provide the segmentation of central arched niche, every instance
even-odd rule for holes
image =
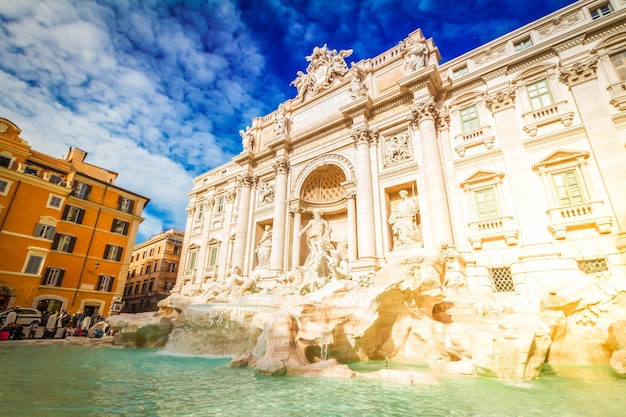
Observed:
[[[345,174],[339,166],[332,164],[318,166],[313,172],[311,172],[308,176],[302,186],[300,196],[303,202],[316,206],[331,205],[335,205],[345,197],[345,190],[342,185],[346,180]]]
[[[302,218],[302,228],[311,220],[313,209],[318,209],[322,211],[323,218],[329,222],[332,230],[331,241],[335,247],[341,251],[343,256],[347,256],[347,238],[348,234],[347,225],[346,191],[345,187],[346,174],[340,165],[327,163],[318,166],[308,174],[302,183],[299,194],[300,206],[304,211]],[[302,265],[308,253],[306,239],[301,239],[300,258],[298,265]]]

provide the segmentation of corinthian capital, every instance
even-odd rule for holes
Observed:
[[[509,88],[504,90],[498,91],[497,93],[486,96],[485,99],[486,106],[492,113],[509,108],[514,107],[515,101],[515,88]]]
[[[420,123],[423,120],[429,119],[435,121],[438,113],[435,104],[434,100],[431,98],[426,101],[422,103],[415,105],[411,107],[411,114],[408,119],[412,123],[418,127]]]
[[[287,159],[283,158],[274,162],[273,167],[275,174],[286,174],[289,172],[290,168],[290,163]]]
[[[350,135],[357,145],[361,143],[365,143],[369,146],[376,144],[378,140],[378,129],[370,129],[366,126],[364,126],[356,129],[353,129]]]
[[[590,59],[584,62],[577,62],[568,67],[561,68],[559,74],[559,79],[570,87],[596,77],[598,58],[594,56]]]
[[[255,185],[257,181],[257,177],[253,175],[246,175],[239,178],[239,182],[238,186],[241,187],[246,187],[250,188]]]

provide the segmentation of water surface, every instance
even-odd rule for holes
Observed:
[[[7,345],[0,345],[0,362],[2,366],[2,380],[0,384],[0,415],[7,417],[18,416],[388,416],[477,416],[543,416],[580,416],[617,417],[626,415],[626,379],[617,378],[609,367],[563,366],[544,373],[540,379],[524,383],[507,383],[491,379],[451,377],[442,379],[441,384],[433,386],[411,386],[373,380],[259,376],[252,369],[228,367],[229,358],[190,357],[170,355],[159,350],[141,349],[92,348],[68,345]],[[384,364],[370,363],[359,365],[359,371],[375,370]]]

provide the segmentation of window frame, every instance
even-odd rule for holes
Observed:
[[[530,35],[527,36],[522,38],[516,39],[513,43],[513,48],[515,52],[522,52],[534,46],[532,39]]]
[[[599,3],[588,8],[592,20],[597,20],[610,14],[614,11],[612,6],[610,2],[606,0],[606,2]]]
[[[478,220],[481,221],[496,219],[501,217],[501,211],[498,203],[498,199],[497,192],[495,183],[489,185],[472,189],[476,210]],[[488,190],[492,198],[491,203],[485,201],[486,210],[481,210],[481,203],[479,200],[479,196],[485,196]]]
[[[41,222],[37,224],[35,229],[34,236],[40,238],[49,240],[53,240],[55,234],[56,226],[54,225]]]
[[[72,188],[72,195],[78,198],[85,200],[89,200],[90,195],[92,190],[92,186],[89,184],[79,181],[74,181]]]
[[[65,198],[61,196],[54,194],[50,193],[46,204],[46,208],[51,208],[56,210],[60,210],[63,205]]]
[[[3,178],[0,178],[0,196],[7,196],[10,190],[13,181],[8,180]]]
[[[47,256],[48,251],[45,249],[34,248],[30,248],[26,256],[24,264],[22,269],[22,273],[30,275],[40,276]],[[40,263],[38,265],[34,265],[30,262],[38,258]],[[34,270],[37,272],[29,272],[29,270]]]
[[[51,267],[47,267],[42,279],[41,286],[47,286],[60,287],[65,273],[65,269],[61,268]]]
[[[114,276],[105,274],[101,274],[98,276],[98,280],[96,286],[96,291],[103,292],[111,292],[113,287],[113,285],[115,278]]]
[[[62,220],[77,224],[82,224],[82,223],[86,210],[80,207],[69,204],[65,206],[62,216]]]
[[[52,246],[52,250],[67,253],[73,253],[73,252],[77,238],[73,236],[66,234],[62,234],[59,233],[55,234]]]
[[[110,244],[106,244],[103,256],[103,259],[111,261],[115,261],[118,262],[122,259],[123,247],[116,245]]]
[[[473,104],[459,109],[459,116],[461,124],[462,132],[467,133],[477,130],[481,128],[478,109],[477,104]]]
[[[127,236],[129,232],[130,226],[130,222],[127,221],[122,219],[114,218],[112,222],[111,231],[113,233],[122,235]]]
[[[538,80],[528,83],[525,87],[529,102],[531,110],[535,111],[544,108],[548,107],[556,103],[554,95],[548,78],[545,77]],[[546,91],[544,92],[539,91],[541,88],[540,84],[542,84]],[[536,87],[537,93],[534,97],[533,95],[533,91]],[[547,98],[549,102],[547,104],[543,98]]]

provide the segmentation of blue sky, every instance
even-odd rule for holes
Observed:
[[[370,0],[312,1],[264,0],[253,1],[197,0],[0,0],[0,116],[11,120],[23,130],[22,135],[34,149],[61,157],[74,145],[90,153],[86,161],[120,173],[115,184],[150,198],[139,233],[138,243],[170,227],[185,228],[187,199],[194,177],[224,163],[242,150],[239,132],[255,118],[273,112],[281,102],[296,97],[295,87],[288,85],[307,64],[304,58],[316,47],[327,43],[330,49],[354,49],[350,62],[374,57],[402,41],[410,33],[420,27],[425,37],[434,39],[445,62],[574,2],[565,0],[490,1],[423,0],[385,1]]]

